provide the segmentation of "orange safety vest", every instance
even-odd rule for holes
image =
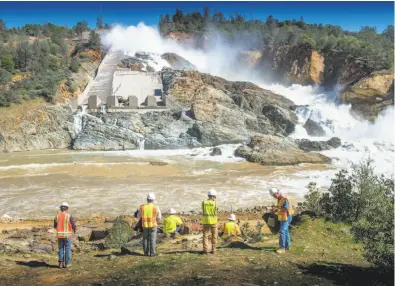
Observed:
[[[69,213],[63,212],[58,212],[57,217],[56,215],[57,229],[57,238],[68,238],[72,236],[73,235],[72,228],[71,219],[70,221],[71,216]]]
[[[294,213],[294,211],[291,203],[289,199],[284,195],[282,195],[281,198],[278,199],[277,206],[277,213],[278,219],[280,222],[283,221],[287,221],[288,219],[288,215],[293,215]],[[289,206],[289,210],[286,210],[283,208],[285,201],[288,201]]]
[[[142,221],[142,225],[143,229],[146,228],[152,228],[157,227],[157,218],[158,208],[152,203],[148,203],[144,205],[141,205],[140,208],[140,213]]]

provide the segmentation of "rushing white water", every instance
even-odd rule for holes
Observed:
[[[342,87],[338,86],[331,92],[321,91],[320,87],[296,85],[286,87],[279,84],[264,84],[265,78],[259,78],[250,71],[235,70],[234,66],[238,53],[243,47],[243,43],[237,43],[231,46],[223,42],[220,36],[216,34],[216,41],[209,50],[203,51],[185,48],[175,41],[161,38],[158,31],[154,28],[141,23],[137,26],[123,27],[117,25],[104,39],[104,43],[117,49],[132,53],[142,50],[158,54],[168,52],[173,52],[178,54],[194,64],[200,71],[221,76],[230,80],[241,80],[252,81],[264,88],[287,97],[297,105],[306,105],[296,110],[299,119],[299,123],[292,137],[299,138],[307,138],[313,140],[326,140],[333,136],[339,137],[342,141],[342,147],[335,150],[324,151],[323,153],[334,159],[334,164],[342,168],[349,168],[352,163],[356,163],[362,159],[370,157],[375,161],[378,172],[393,173],[394,140],[394,109],[390,108],[380,115],[374,124],[367,121],[359,121],[350,113],[351,105],[339,105],[334,102]],[[303,126],[307,119],[317,121],[326,133],[324,138],[310,137]],[[162,61],[162,66],[166,65]]]

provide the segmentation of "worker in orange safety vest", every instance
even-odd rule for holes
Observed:
[[[157,256],[156,249],[156,244],[157,226],[160,221],[162,217],[159,207],[154,203],[155,199],[155,194],[150,192],[147,196],[147,203],[140,206],[140,208],[137,217],[141,220],[143,231],[143,248],[145,256]]]
[[[277,208],[275,212],[280,223],[280,228],[279,235],[280,233],[279,242],[279,248],[276,252],[279,254],[285,253],[285,250],[289,250],[291,245],[290,235],[289,231],[289,227],[292,221],[292,217],[294,213],[293,209],[292,204],[288,198],[279,190],[275,188],[268,189],[272,196],[277,200]]]
[[[58,212],[54,220],[54,227],[57,232],[58,245],[59,253],[58,251],[59,263],[59,268],[67,268],[71,267],[71,251],[72,237],[76,230],[76,224],[74,219],[72,215],[68,213],[69,205],[65,202],[60,205],[60,212]]]

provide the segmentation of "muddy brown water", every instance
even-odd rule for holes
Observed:
[[[0,154],[0,218],[21,218],[26,219],[51,218],[56,212],[59,204],[65,200],[71,207],[71,212],[80,217],[105,216],[115,216],[121,214],[132,214],[145,199],[147,192],[155,192],[157,202],[163,212],[172,207],[179,211],[198,211],[201,201],[205,199],[208,189],[215,188],[218,192],[218,202],[220,209],[227,210],[269,204],[273,201],[266,190],[272,186],[283,188],[294,201],[300,201],[306,190],[307,183],[314,179],[314,174],[331,170],[331,166],[321,165],[306,165],[282,167],[272,167],[249,163],[231,156],[233,147],[226,147],[222,156],[214,158],[208,155],[210,149],[162,151],[147,151],[143,150],[112,152],[87,152],[67,150],[50,150]],[[169,165],[161,166],[150,165],[154,162],[165,162]]]

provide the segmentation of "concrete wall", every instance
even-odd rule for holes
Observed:
[[[112,87],[114,96],[121,96],[126,99],[130,96],[136,96],[138,99],[138,104],[140,105],[145,102],[147,96],[151,96],[155,95],[155,89],[162,89],[161,79],[159,75],[155,73],[150,73],[135,71],[115,71],[113,78],[113,83]]]

